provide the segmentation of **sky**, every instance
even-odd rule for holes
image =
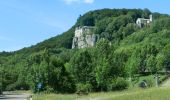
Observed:
[[[18,50],[22,48],[31,46],[50,38],[62,33],[66,31],[70,28],[75,24],[78,17],[91,10],[101,9],[106,8],[131,8],[138,8],[142,9],[147,8],[151,11],[153,12],[157,12],[166,14],[170,14],[170,5],[169,7],[170,1],[168,0],[0,0],[0,52],[3,51],[13,51]]]

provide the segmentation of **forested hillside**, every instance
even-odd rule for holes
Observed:
[[[36,86],[41,83],[42,85],[40,91],[52,92],[61,93],[70,93],[83,91],[87,92],[92,91],[104,91],[119,90],[127,88],[128,84],[132,84],[139,75],[149,71],[151,75],[159,72],[163,70],[170,70],[170,17],[169,15],[150,12],[148,9],[140,10],[142,9],[103,9],[88,12],[78,18],[77,22],[71,29],[66,32],[62,34],[44,41],[36,45],[13,52],[0,52],[0,72],[2,76],[0,80],[2,81],[1,87],[5,90],[27,89],[31,89],[35,92],[39,91]],[[100,39],[97,43],[95,47],[91,48],[79,49],[71,49],[72,39],[74,35],[75,27],[80,26],[95,26],[95,34],[100,34]],[[148,26],[141,28],[137,27],[135,23],[138,18],[148,18],[151,13],[153,16],[153,22]]]

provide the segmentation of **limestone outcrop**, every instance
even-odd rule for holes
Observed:
[[[72,48],[72,49],[75,48],[82,48],[91,47],[95,46],[96,43],[99,38],[99,35],[95,34],[94,33],[94,27],[88,26],[84,26],[80,27],[77,27],[75,30],[75,36],[73,37]]]

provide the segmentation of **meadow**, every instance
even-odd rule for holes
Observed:
[[[170,95],[170,88],[161,87],[159,88],[155,88],[143,89],[139,88],[124,90],[125,91],[108,92],[92,93],[88,94],[90,95],[79,96],[76,94],[38,94],[33,96],[33,100],[169,100],[170,96],[169,93]]]

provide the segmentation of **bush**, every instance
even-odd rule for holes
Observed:
[[[2,94],[2,90],[0,88],[0,96]]]
[[[12,91],[16,90],[17,83],[16,85],[16,83],[12,84],[11,84],[7,86],[5,90],[8,91]]]
[[[154,85],[154,84],[153,80],[148,78],[147,80],[146,78],[147,87],[153,87]]]
[[[29,85],[25,83],[15,82],[15,83],[7,85],[6,89],[4,89],[8,91],[21,90],[29,90]]]
[[[48,86],[46,86],[45,89],[44,93],[49,94],[49,93],[53,93],[54,91],[54,89],[52,87]]]
[[[87,83],[86,84],[80,83],[76,85],[77,93],[78,94],[80,95],[85,94],[89,94],[87,93],[91,92],[92,87],[91,84]]]
[[[2,84],[1,82],[0,85],[0,96],[2,93],[2,89],[3,91],[2,87],[3,89]]]
[[[112,90],[122,90],[128,88],[129,84],[128,83],[124,78],[119,77],[115,80],[113,80],[112,85]]]

